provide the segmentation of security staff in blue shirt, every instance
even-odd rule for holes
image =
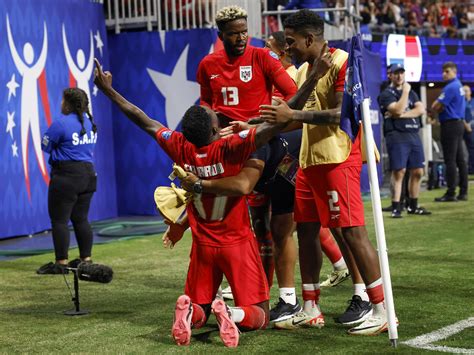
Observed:
[[[425,113],[425,108],[418,96],[411,88],[410,84],[405,81],[405,69],[401,63],[391,64],[390,85],[382,92],[378,99],[381,110],[384,117],[384,132],[390,163],[392,190],[392,218],[402,218],[400,201],[403,181],[407,168],[410,173],[408,184],[409,199],[407,210],[409,214],[426,215],[432,214],[422,207],[418,206],[418,200],[420,189],[421,179],[423,175],[425,161],[422,143],[418,133],[421,123],[421,116]]]
[[[447,190],[444,196],[434,199],[438,202],[454,202],[459,200],[466,201],[468,197],[468,174],[465,153],[463,147],[463,136],[465,128],[464,122],[466,102],[461,82],[457,77],[457,67],[455,63],[451,62],[447,62],[443,64],[443,80],[447,83],[439,97],[434,102],[432,106],[432,110],[439,113],[439,119],[441,126],[441,141],[446,169]],[[458,196],[455,195],[457,174],[459,172],[459,184],[460,190]]]
[[[68,253],[70,238],[68,224],[70,220],[73,226],[81,258],[70,261],[69,266],[76,267],[82,261],[91,263],[91,253],[93,241],[93,237],[88,215],[90,205],[93,194],[96,190],[97,178],[93,163],[93,154],[97,139],[97,128],[89,111],[89,100],[85,92],[78,88],[69,88],[64,90],[61,108],[63,116],[53,122],[42,138],[42,150],[50,154],[49,163],[51,167],[51,178],[48,193],[48,211],[52,226],[52,232],[56,261],[45,264],[37,270],[37,274],[58,274],[67,273]]]

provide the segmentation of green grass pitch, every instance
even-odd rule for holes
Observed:
[[[352,289],[349,280],[334,288],[322,290],[321,306],[326,318],[326,326],[322,329],[304,329],[293,331],[279,331],[272,329],[242,334],[238,350],[225,349],[219,338],[215,320],[212,315],[206,327],[194,332],[190,347],[180,348],[175,345],[170,335],[175,300],[183,291],[191,239],[188,234],[173,250],[163,249],[160,236],[128,240],[94,247],[94,260],[113,267],[115,273],[113,283],[106,285],[80,282],[81,306],[91,311],[90,315],[79,317],[63,316],[62,311],[72,308],[71,298],[62,276],[37,276],[33,270],[52,259],[51,254],[0,262],[0,353],[135,353],[216,352],[235,351],[243,353],[384,353],[389,352],[406,353],[423,352],[402,344],[396,349],[390,347],[387,334],[374,337],[352,337],[346,334],[344,328],[335,324],[333,318],[345,310],[347,301],[351,296]],[[421,204],[434,212],[431,216],[406,216],[396,221],[385,216],[385,224],[396,311],[400,321],[399,338],[401,342],[474,316],[474,201],[439,204],[432,202],[434,197],[443,194],[439,190],[422,192]],[[434,344],[474,349],[473,328],[468,328],[454,336]],[[366,219],[370,237],[375,242],[374,231],[370,203],[366,203]],[[329,262],[325,258],[322,273],[322,280],[331,270]],[[277,300],[277,287],[272,288],[272,302]],[[76,257],[76,250],[71,250],[71,258]],[[300,295],[299,280],[296,286]],[[72,275],[67,278],[72,283]]]

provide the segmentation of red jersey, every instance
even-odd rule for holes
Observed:
[[[256,150],[255,141],[255,129],[243,131],[228,138],[215,141],[206,146],[199,148],[187,141],[181,132],[172,131],[167,128],[162,128],[156,132],[156,138],[158,142],[171,159],[186,170],[205,180],[216,179],[237,175],[240,171],[252,152]],[[235,245],[246,241],[253,236],[245,196],[236,197],[220,196],[204,193],[194,195],[193,202],[187,205],[188,217],[194,240],[198,244],[218,247]]]
[[[247,45],[243,55],[236,57],[229,57],[224,49],[208,55],[200,62],[197,73],[197,80],[201,86],[201,105],[206,105],[234,120],[246,121],[259,116],[260,104],[271,104],[271,98],[274,86],[283,96],[285,100],[289,99],[297,92],[297,87],[283,67],[276,54],[266,49]]]

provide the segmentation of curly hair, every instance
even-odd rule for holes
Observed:
[[[286,42],[284,32],[282,31],[277,31],[270,34],[270,36],[271,36],[275,39],[276,45],[277,46],[279,50],[284,51],[286,46]]]
[[[314,33],[318,36],[323,36],[324,32],[324,21],[319,15],[314,12],[307,9],[303,9],[295,13],[287,18],[284,22],[284,28],[288,28],[292,29],[296,32],[306,34],[310,32]]]
[[[194,105],[189,108],[185,113],[182,122],[182,132],[185,138],[191,143],[198,147],[206,146],[209,142],[210,137],[212,128],[212,122],[211,117],[208,113],[204,108],[200,106]]]
[[[223,8],[217,12],[215,19],[219,31],[223,31],[227,23],[239,19],[247,19],[247,11],[240,7],[235,5],[231,5]]]
[[[84,126],[84,112],[88,116],[92,124],[92,129],[95,134],[97,131],[97,127],[91,114],[89,108],[89,100],[85,91],[79,88],[68,88],[63,91],[63,96],[64,100],[72,112],[76,113],[81,124],[82,130],[81,128],[80,136],[86,135],[86,130]]]

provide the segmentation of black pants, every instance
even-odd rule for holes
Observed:
[[[93,194],[96,190],[97,179],[94,167],[91,163],[83,162],[60,162],[52,164],[51,179],[48,192],[48,210],[52,226],[52,231],[56,260],[68,259],[68,252],[70,241],[70,236],[68,227],[69,219],[72,222],[81,258],[90,257],[93,241],[92,229],[88,220],[88,215],[90,204]]]
[[[449,120],[441,123],[441,141],[446,169],[447,191],[447,195],[451,196],[455,196],[456,185],[458,172],[459,172],[459,179],[460,195],[467,194],[468,190],[468,174],[465,154],[464,153],[463,144],[464,124],[462,120]]]

